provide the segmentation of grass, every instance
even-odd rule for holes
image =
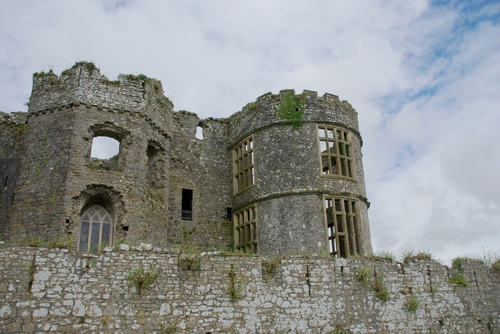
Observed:
[[[279,106],[273,104],[273,109],[277,112],[278,116],[284,121],[282,123],[286,125],[291,125],[294,129],[298,129],[303,123],[303,116],[305,109],[305,102],[304,98],[299,96],[297,98],[292,92],[288,92],[290,93],[285,94],[283,98],[280,102]]]
[[[269,259],[264,260],[264,265],[265,273],[268,275],[274,275],[276,272],[279,266],[281,261],[281,256],[279,255],[277,255]]]
[[[491,268],[497,272],[500,272],[500,260],[498,260],[492,264],[491,267]]]
[[[452,274],[449,279],[450,283],[463,286],[465,287],[468,286],[468,282],[463,275],[464,274]]]
[[[407,264],[412,260],[428,261],[433,259],[432,253],[429,251],[425,251],[421,250],[416,253],[415,254],[413,250],[409,250],[404,252],[403,251],[402,258],[403,263]]]
[[[368,266],[366,266],[361,268],[356,272],[355,279],[363,284],[363,285],[368,286],[369,284],[369,279],[371,276],[373,272],[373,268]]]
[[[388,301],[390,298],[390,294],[388,288],[385,286],[383,276],[379,275],[375,277],[375,280],[373,286],[375,290],[376,294],[376,297],[384,301]]]
[[[410,296],[405,302],[403,305],[403,307],[407,312],[411,313],[415,313],[418,308],[420,304],[419,300],[414,296]]]
[[[139,296],[142,291],[142,289],[150,287],[156,280],[159,276],[159,272],[152,270],[147,271],[142,267],[138,267],[129,272],[128,277],[129,282],[134,285],[137,289]]]
[[[384,261],[391,262],[395,261],[395,257],[392,253],[385,251],[380,251],[376,253],[372,253],[372,254],[367,256],[368,259],[371,259],[377,261]]]

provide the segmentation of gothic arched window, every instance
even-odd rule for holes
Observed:
[[[106,209],[99,205],[93,205],[84,212],[81,217],[81,222],[79,242],[79,252],[96,252],[101,249],[112,244],[112,240],[113,222],[110,214]]]

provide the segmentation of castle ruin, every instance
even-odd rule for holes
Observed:
[[[202,119],[190,112],[173,110],[173,104],[164,96],[160,82],[142,75],[119,75],[117,82],[106,79],[92,63],[81,62],[57,75],[52,72],[34,74],[28,113],[0,114],[0,328],[1,333],[272,333],[500,333],[500,272],[474,259],[462,259],[452,268],[446,268],[426,254],[409,254],[400,262],[390,256],[372,255],[361,152],[362,140],[358,130],[357,115],[351,105],[328,93],[321,97],[309,90],[297,95],[293,90],[264,94],[227,119]],[[91,154],[99,136],[119,142],[118,154],[103,160]],[[41,245],[22,244],[22,239],[45,240]],[[73,245],[48,242],[61,239],[73,241]],[[195,252],[181,246],[198,246]]]
[[[297,96],[293,90],[283,90],[278,95],[264,94],[227,119],[201,119],[191,112],[173,110],[173,103],[164,96],[160,81],[141,75],[120,75],[117,81],[109,81],[92,63],[80,62],[58,76],[52,72],[34,74],[28,113],[3,114],[1,119],[0,176],[4,186],[0,200],[0,226],[3,239],[12,240],[33,236],[47,239],[72,237],[80,252],[94,251],[119,240],[132,244],[145,242],[160,246],[170,246],[176,243],[191,243],[206,249],[223,247],[263,254],[331,253],[339,257],[371,253],[371,247],[361,149],[362,141],[358,128],[357,114],[350,104],[329,93],[318,97],[316,92],[306,91]],[[95,137],[110,137],[119,142],[119,154],[109,159],[91,158],[92,143]],[[203,140],[195,136],[197,129],[203,131]]]

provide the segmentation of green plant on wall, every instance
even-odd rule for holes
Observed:
[[[235,280],[236,276],[236,272],[234,271],[235,267],[234,264],[231,264],[231,270],[229,274],[229,285],[228,287],[230,299],[234,301],[238,300],[242,298],[244,294],[245,287],[243,283],[237,284],[236,284]]]
[[[280,102],[279,106],[273,104],[273,109],[277,112],[278,116],[284,121],[282,123],[286,125],[291,125],[294,129],[298,129],[303,123],[303,116],[305,109],[305,99],[301,96],[295,96],[295,93],[289,92],[284,95]]]
[[[128,277],[129,282],[135,286],[139,295],[141,294],[143,288],[147,288],[153,284],[159,276],[159,272],[152,270],[147,271],[142,267],[138,267],[129,272]]]
[[[412,295],[407,299],[403,305],[403,307],[407,312],[411,313],[415,313],[418,308],[420,304],[420,302],[416,297]]]
[[[368,286],[369,284],[369,280],[373,272],[373,268],[368,266],[364,266],[366,267],[359,268],[355,275],[355,279],[363,284],[363,285]]]
[[[452,268],[457,270],[457,273],[452,274],[449,278],[450,283],[463,286],[465,287],[468,286],[468,282],[464,276],[464,270],[463,265],[471,259],[464,257],[458,257],[452,260]]]

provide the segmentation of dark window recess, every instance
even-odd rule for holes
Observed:
[[[227,207],[226,210],[227,210],[226,217],[226,221],[232,221],[232,209],[231,207]]]
[[[8,186],[7,185],[8,176],[6,176],[4,182],[4,188]]]
[[[193,190],[189,189],[182,189],[182,200],[181,215],[181,219],[186,220],[192,220],[192,215],[193,211],[192,208]]]

